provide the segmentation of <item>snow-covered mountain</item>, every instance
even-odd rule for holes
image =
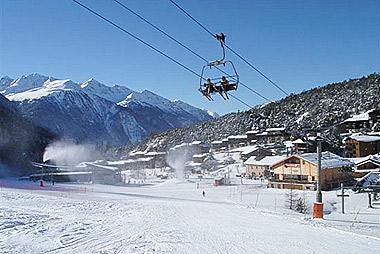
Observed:
[[[111,87],[92,79],[80,84],[67,79],[58,79],[37,74],[30,74],[14,80],[8,77],[0,79],[0,93],[16,104],[19,111],[26,117],[36,123],[66,138],[94,143],[109,144],[126,144],[139,142],[152,133],[157,133],[167,129],[187,126],[195,123],[209,120],[215,117],[207,111],[199,109],[181,101],[172,101],[146,90],[140,93],[123,86],[115,86]]]
[[[0,178],[9,175],[21,175],[29,171],[30,167],[30,161],[40,161],[42,160],[45,147],[57,137],[54,134],[43,128],[31,122],[20,114],[13,103],[0,94]]]
[[[217,140],[221,140],[231,135],[245,134],[245,132],[254,129],[265,130],[266,128],[281,127],[285,127],[291,134],[293,138],[302,137],[305,129],[314,129],[330,127],[325,133],[336,150],[341,144],[341,140],[334,127],[335,125],[348,118],[375,108],[380,108],[380,74],[376,73],[361,78],[348,80],[319,87],[297,94],[292,94],[278,101],[258,106],[248,111],[237,113],[230,113],[211,121],[205,123],[193,125],[182,129],[169,130],[151,137],[140,144],[138,149],[143,150],[150,148],[157,150],[166,150],[174,146],[184,142],[201,141],[208,143]],[[373,129],[375,132],[379,129]]]

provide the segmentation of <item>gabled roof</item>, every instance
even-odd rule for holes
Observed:
[[[250,153],[258,149],[258,147],[256,146],[246,146],[237,148],[231,150],[230,152],[237,152],[246,153]]]
[[[287,158],[286,156],[267,156],[265,157],[260,160],[256,160],[256,158],[255,156],[251,156],[248,160],[243,163],[246,165],[250,165],[267,166],[271,166]]]
[[[228,136],[227,138],[228,140],[233,139],[247,139],[247,135],[231,135],[233,136]]]
[[[369,116],[368,112],[364,112],[366,113],[360,113],[362,114],[355,115],[343,121],[343,122],[347,123],[345,122],[354,122],[363,121],[367,121],[369,120]]]
[[[329,152],[322,152],[321,161],[321,168],[332,168],[349,166],[353,166],[353,164],[351,161],[333,153]],[[318,158],[317,153],[305,153],[300,155],[296,155],[296,156],[309,162],[315,165],[317,165],[318,162]]]
[[[357,185],[361,186],[362,187],[367,187],[370,185],[380,185],[380,172],[370,172],[361,178],[357,179]]]
[[[349,167],[354,165],[355,164],[351,161],[347,159],[330,152],[322,152],[321,161],[321,168],[324,169],[330,168],[345,167]],[[280,161],[276,162],[276,164],[280,162],[284,161],[292,157],[295,157],[307,161],[316,166],[317,166],[318,160],[317,153],[305,153],[298,155],[298,154],[287,157]]]
[[[357,167],[363,165],[367,163],[371,163],[379,167],[380,169],[380,155],[369,155],[365,157],[354,158],[350,158],[350,159]]]
[[[296,140],[291,143],[295,144],[306,144],[306,142],[299,138],[299,139]]]
[[[347,138],[348,139],[350,138],[360,142],[371,142],[380,141],[380,136],[363,135],[353,135]]]
[[[344,122],[353,122],[362,121],[366,121],[370,120],[369,113],[373,112],[374,110],[375,112],[375,109],[371,109],[373,110],[370,110],[366,112],[360,114],[354,115],[351,117],[343,121]]]
[[[273,128],[267,128],[266,131],[269,132],[286,131],[284,130],[287,128],[283,127],[277,127]]]
[[[261,131],[257,130],[249,130],[251,131],[247,131],[246,134],[257,134]]]

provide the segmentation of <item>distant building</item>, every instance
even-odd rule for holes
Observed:
[[[270,156],[272,155],[272,151],[270,149],[262,148],[264,147],[253,145],[255,146],[250,145],[252,146],[245,146],[237,148],[230,150],[230,152],[237,152],[240,154],[240,158],[243,162],[250,158],[252,156],[258,157],[262,158],[266,156]]]
[[[129,153],[128,158],[133,159],[143,158],[145,156],[146,152],[147,151],[133,151]]]
[[[166,161],[166,157],[167,153],[165,152],[156,152],[152,151],[147,153],[143,156],[146,158],[153,158],[153,162],[152,163],[154,166],[154,168],[159,168],[166,167],[167,165]]]
[[[210,151],[210,147],[209,145],[204,143],[201,141],[194,141],[189,144],[189,146],[190,146],[192,150],[196,151],[196,153],[208,153]]]
[[[299,154],[300,153],[305,153],[310,152],[311,145],[310,143],[299,138],[298,140],[292,141],[294,152]]]
[[[380,123],[380,109],[372,109],[372,110],[359,114],[353,116],[345,120],[338,125],[338,127],[341,133],[347,133],[345,132],[355,133],[365,131],[371,129],[375,123]]]
[[[282,160],[286,158],[286,156],[271,156],[259,157],[253,156],[248,159],[248,160],[243,163],[246,167],[246,176],[253,177],[262,177],[269,178],[271,177],[272,165],[273,165]]]
[[[207,158],[208,154],[204,153],[206,154],[196,154],[192,156],[193,160],[191,160],[195,163],[203,163],[206,158]]]
[[[253,145],[257,143],[257,134],[261,133],[260,132],[259,130],[251,130],[246,132],[247,138],[247,144],[249,145]]]
[[[226,149],[225,144],[224,146],[223,141],[215,141],[211,142],[210,152],[211,151],[212,152],[217,152],[222,151]]]
[[[344,143],[345,141],[346,151],[346,156],[351,158],[356,157],[364,157],[373,154],[379,153],[380,151],[380,136],[363,135],[357,134],[359,135],[353,135],[349,137],[345,138]]]
[[[380,123],[380,109],[374,109],[368,112],[370,120],[371,127],[376,123]]]
[[[260,133],[256,134],[257,143],[260,144],[272,144],[281,143],[284,141],[289,140],[290,136],[291,135],[287,132],[285,127],[279,127],[277,128],[268,128],[264,131]]]
[[[278,162],[272,166],[274,176],[269,183],[269,187],[274,188],[280,188],[309,189],[314,190],[316,186],[317,170],[317,153],[304,153],[306,154],[293,155]],[[351,179],[351,174],[353,163],[349,160],[348,160],[330,152],[322,152],[321,169],[321,188],[324,190],[329,190],[335,187],[338,187],[340,183],[348,181]]]
[[[380,172],[380,155],[378,154],[376,155],[370,155],[365,157],[355,158],[350,158],[350,159],[354,164],[354,176],[357,177],[362,177],[370,172]]]
[[[231,150],[235,148],[242,147],[247,145],[247,135],[235,135],[227,137],[228,145],[228,149]]]

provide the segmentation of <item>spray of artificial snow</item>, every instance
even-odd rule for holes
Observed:
[[[84,161],[90,161],[94,159],[97,154],[95,148],[89,145],[83,145],[75,144],[70,142],[62,141],[57,141],[47,146],[44,153],[43,158],[44,162],[48,161],[52,161],[57,165],[74,165]]]
[[[186,161],[188,161],[191,157],[189,152],[187,148],[182,147],[181,149],[175,150],[170,150],[166,158],[167,164],[176,171],[176,175],[177,179],[183,180],[185,176],[185,167]]]

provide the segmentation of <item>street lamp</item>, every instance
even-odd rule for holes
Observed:
[[[318,132],[316,139],[315,140],[317,143],[317,186],[316,201],[313,205],[313,218],[323,218],[323,205],[322,201],[321,182],[321,163],[322,147],[321,143],[323,140]]]

